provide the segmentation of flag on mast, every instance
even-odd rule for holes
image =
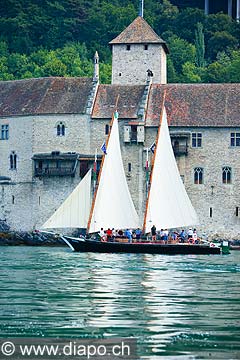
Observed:
[[[150,146],[149,150],[150,149],[153,154],[154,152],[156,147],[156,143],[155,142]]]
[[[105,155],[107,155],[106,142],[104,142],[101,147],[101,149]]]

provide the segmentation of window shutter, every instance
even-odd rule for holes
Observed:
[[[127,125],[125,125],[124,128],[124,142],[130,142],[131,128],[131,126]]]
[[[139,143],[143,143],[144,141],[144,126],[142,125],[138,126],[137,127],[137,142]]]

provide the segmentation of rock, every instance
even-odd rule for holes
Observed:
[[[34,232],[27,232],[7,231],[0,231],[0,246],[16,246],[20,245],[33,246],[65,246],[66,244],[61,238],[57,237],[53,234],[48,234],[32,231]]]

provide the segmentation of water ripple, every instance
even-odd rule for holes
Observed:
[[[0,249],[0,292],[1,296],[0,329],[2,336],[39,336],[100,338],[117,337],[134,337],[138,339],[138,350],[140,359],[156,360],[160,357],[167,359],[237,359],[240,355],[240,305],[239,292],[240,252],[234,252],[228,256],[175,256],[120,254],[82,254],[72,253],[65,248],[49,248],[8,247]]]

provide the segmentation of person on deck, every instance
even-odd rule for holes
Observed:
[[[152,241],[156,241],[156,228],[154,224],[151,229]]]
[[[160,239],[162,243],[164,240],[164,231],[162,228],[160,231]]]
[[[116,238],[117,234],[116,230],[113,228],[112,229],[112,236],[113,242],[115,238]]]
[[[196,229],[194,229],[193,232],[193,236],[192,237],[195,244],[199,243],[198,242],[198,238]]]
[[[112,231],[109,227],[108,230],[106,231],[107,237],[108,242],[112,237]]]
[[[187,231],[188,239],[189,239],[193,237],[193,232],[192,228],[189,228],[188,233]]]
[[[179,233],[180,242],[183,243],[184,243],[186,238],[186,234],[184,229],[182,229],[180,235]]]
[[[141,232],[140,228],[137,228],[135,232],[136,236],[136,240],[139,241],[141,237]]]
[[[104,230],[102,227],[101,230],[100,229],[99,234],[100,238],[104,236],[105,235]]]
[[[128,242],[131,243],[132,241],[132,232],[128,229],[126,229],[125,234],[125,235],[128,239]]]
[[[120,228],[118,231],[118,235],[119,237],[123,237],[123,232]]]
[[[166,228],[163,232],[163,239],[166,244],[168,240],[168,235],[169,233],[167,229]]]
[[[171,236],[174,243],[176,243],[178,239],[179,235],[177,231],[174,231]]]

